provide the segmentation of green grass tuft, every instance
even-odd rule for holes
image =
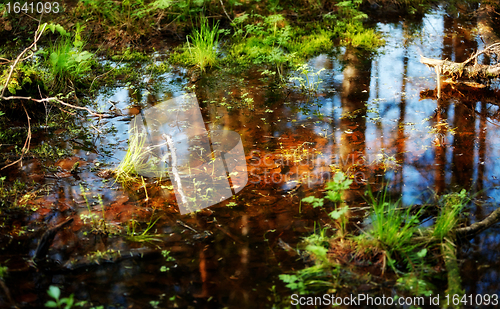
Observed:
[[[467,193],[464,188],[460,193],[455,192],[442,196],[441,202],[442,206],[440,214],[437,218],[435,224],[434,223],[433,236],[434,236],[442,240],[443,238],[447,236],[450,231],[455,228],[458,222],[460,214],[467,203],[468,199],[466,197]]]
[[[206,18],[202,18],[200,24],[200,30],[194,30],[192,34],[188,36],[187,44],[191,63],[198,66],[204,73],[206,67],[211,67],[217,64],[218,60],[217,55],[217,49],[219,41],[219,34],[218,21],[211,29]]]

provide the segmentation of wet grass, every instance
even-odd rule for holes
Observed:
[[[142,161],[146,160],[148,155],[143,153],[143,148],[145,144],[146,140],[145,134],[139,133],[133,129],[129,133],[129,146],[125,155],[118,166],[114,171],[116,181],[120,183],[125,186],[129,186],[133,183],[138,182],[137,167]]]
[[[206,18],[202,18],[200,22],[200,28],[193,31],[192,35],[188,36],[187,49],[190,56],[190,62],[199,67],[203,73],[207,67],[212,67],[217,64],[218,60],[217,54],[217,50],[219,42],[219,28],[217,23],[212,27],[210,27]]]
[[[127,234],[126,239],[133,242],[146,242],[161,241],[160,236],[162,235],[154,234],[149,233],[161,217],[156,218],[153,222],[153,218],[154,212],[149,221],[146,228],[141,232],[135,231],[138,227],[138,222],[134,220],[130,220],[126,228],[126,232]]]
[[[367,191],[369,205],[372,205],[372,211],[370,216],[371,226],[356,239],[360,245],[359,250],[372,250],[383,253],[383,264],[386,265],[386,261],[394,268],[394,254],[397,254],[404,259],[412,255],[415,249],[419,244],[414,242],[413,238],[419,230],[419,214],[411,214],[411,207],[402,207],[400,200],[394,201],[390,201],[387,187],[376,198],[371,190]]]

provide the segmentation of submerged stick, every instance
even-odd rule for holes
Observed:
[[[440,66],[436,66],[435,69],[437,81],[437,98],[439,99],[441,96],[441,82],[440,78],[441,68]]]
[[[5,295],[7,299],[11,306],[12,307],[19,308],[17,307],[16,307],[14,302],[11,296],[10,291],[6,285],[2,278],[0,278],[0,286],[4,292]]]
[[[441,245],[441,251],[444,260],[447,273],[448,289],[447,287],[446,293],[449,295],[459,295],[461,296],[465,293],[462,287],[460,275],[460,271],[457,260],[455,246],[453,242],[447,238],[444,238]],[[463,306],[453,306],[453,308],[460,308]]]
[[[53,227],[48,229],[42,236],[37,247],[36,251],[33,259],[34,261],[41,260],[45,257],[48,252],[48,250],[52,243],[58,231],[62,229],[62,228],[70,223],[75,219],[71,218]]]
[[[166,141],[171,153],[172,157],[172,163],[171,167],[172,169],[172,173],[177,184],[177,188],[176,189],[180,196],[181,196],[181,200],[183,204],[187,204],[188,201],[183,191],[181,179],[179,173],[177,169],[177,157],[175,149],[175,146],[172,139],[170,135],[166,134],[163,134],[163,137]]]

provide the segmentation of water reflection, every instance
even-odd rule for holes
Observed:
[[[345,173],[352,174],[357,183],[361,183],[366,180],[367,174],[359,170],[366,157],[366,144],[365,142],[367,101],[370,95],[369,91],[370,87],[371,64],[370,57],[352,48],[347,48],[344,57],[347,64],[343,72],[343,78],[341,96],[342,115],[340,119],[340,124],[341,136],[339,150],[342,161],[341,168]],[[346,201],[350,201],[353,197],[346,197]],[[347,191],[346,194],[353,193],[355,191]]]
[[[318,221],[322,224],[330,222],[322,212],[300,201],[305,196],[315,194],[320,197],[322,185],[338,168],[357,177],[359,188],[364,183],[389,182],[396,193],[402,193],[404,203],[426,202],[429,196],[463,188],[483,190],[482,197],[485,201],[500,202],[500,164],[498,91],[465,90],[453,85],[443,86],[443,99],[435,100],[435,75],[419,63],[419,54],[461,62],[478,47],[477,39],[466,30],[474,28],[474,21],[437,10],[416,27],[407,21],[393,24],[380,24],[380,29],[388,33],[386,54],[368,55],[347,47],[340,55],[321,55],[310,62],[311,67],[331,70],[322,76],[324,88],[316,95],[284,90],[255,70],[236,76],[217,73],[200,81],[195,92],[201,107],[191,114],[202,120],[196,135],[219,130],[231,130],[240,135],[245,157],[244,164],[249,173],[248,184],[238,183],[240,192],[203,212],[183,217],[173,210],[173,200],[154,188],[153,180],[148,181],[149,199],[122,189],[103,193],[109,220],[140,219],[147,223],[154,209],[163,216],[155,227],[162,236],[162,242],[154,245],[135,244],[111,239],[107,243],[96,240],[78,243],[65,234],[56,239],[52,249],[58,253],[67,242],[77,248],[67,256],[82,255],[98,249],[128,250],[135,247],[151,247],[154,254],[109,265],[95,265],[87,271],[61,275],[48,275],[44,278],[8,279],[29,291],[40,291],[38,298],[43,299],[47,285],[59,283],[67,293],[76,292],[78,298],[89,298],[101,304],[117,303],[145,308],[150,300],[160,300],[165,304],[181,307],[241,307],[256,308],[272,302],[270,290],[275,285],[282,296],[289,293],[277,280],[278,274],[303,267],[303,263],[280,247],[280,240],[294,247],[301,238],[311,232]],[[494,228],[475,238],[459,257],[465,261],[462,268],[464,286],[468,292],[498,293],[499,230]],[[54,213],[43,218],[57,220],[64,214],[81,213],[83,208],[72,202],[82,200],[78,184],[62,178],[56,184],[57,188],[44,200],[57,203]],[[154,98],[170,99],[183,93],[179,88],[172,92],[123,99],[127,91],[123,90],[113,99],[121,102],[116,106],[124,110],[127,102],[161,105]],[[178,146],[179,162],[188,162],[197,168],[204,164],[186,159],[187,149],[196,146],[208,154],[211,142],[203,138]],[[472,208],[471,223],[490,213],[492,207],[485,203]],[[89,190],[96,193],[104,185],[102,178],[87,178]],[[107,142],[119,143],[126,150],[125,136],[102,136],[102,146]],[[117,119],[107,122],[126,132],[129,121]],[[176,262],[168,264],[156,247],[170,251]],[[179,131],[188,121],[175,118],[170,130]],[[160,128],[153,127],[157,144],[162,142]],[[350,191],[345,199],[355,201],[360,192]],[[183,144],[188,134],[172,140]],[[77,227],[71,234],[84,238]],[[142,118],[160,116],[154,113],[148,116],[144,110]],[[39,289],[25,282],[33,279]],[[195,230],[177,224],[177,219]],[[169,271],[161,273],[162,266],[169,267]],[[220,144],[231,148],[236,143]]]

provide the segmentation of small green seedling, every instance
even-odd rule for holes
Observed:
[[[50,308],[59,308],[70,309],[74,306],[73,305],[82,307],[87,302],[83,301],[75,303],[74,302],[74,296],[72,293],[69,297],[65,298],[60,298],[60,294],[61,294],[59,287],[55,286],[50,286],[47,292],[48,295],[54,299],[55,300],[50,300],[45,303],[45,307]]]

